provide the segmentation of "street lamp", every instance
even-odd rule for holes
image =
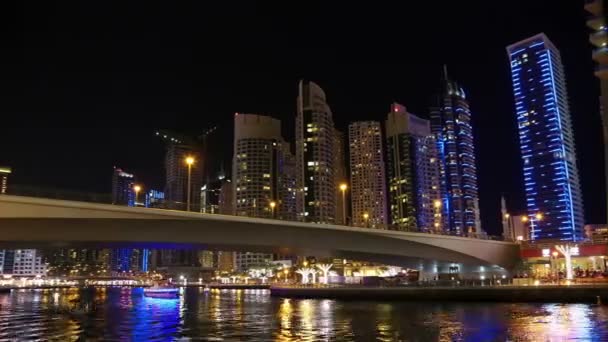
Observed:
[[[271,216],[274,220],[275,216],[275,211],[276,203],[275,201],[271,201],[269,204],[271,209]]]
[[[283,272],[284,274],[285,279],[285,283],[289,282],[288,281],[288,277],[287,279],[289,273],[289,269],[285,268]]]
[[[191,173],[192,165],[193,165],[195,161],[194,157],[190,156],[189,156],[187,157],[186,157],[185,161],[188,166],[188,170],[187,187],[188,185],[187,192],[187,211],[190,211],[191,193]]]
[[[134,205],[136,208],[138,199],[138,194],[141,190],[141,186],[138,185],[134,185],[133,189],[135,193]]]
[[[348,187],[346,183],[341,183],[339,187],[340,191],[341,189],[342,197],[342,201],[343,209],[342,207],[343,215],[343,223],[346,227],[347,223],[346,210],[346,191]]]
[[[369,227],[369,215],[367,212],[363,214],[363,217],[365,221],[365,225],[368,229]]]

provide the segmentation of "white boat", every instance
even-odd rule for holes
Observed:
[[[178,288],[170,287],[151,287],[149,288],[144,288],[144,296],[154,298],[160,298],[171,299],[178,298],[179,296],[179,290]]]

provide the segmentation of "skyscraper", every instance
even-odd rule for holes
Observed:
[[[267,116],[235,113],[233,171],[233,189],[236,215],[241,216],[269,218],[279,218],[283,215],[293,215],[285,219],[295,219],[294,180],[294,168],[288,166],[293,164],[293,157],[290,152],[288,145],[281,136],[281,125],[280,121]],[[254,253],[236,253],[236,269],[243,270],[254,264],[261,264],[272,259],[272,254]]]
[[[121,168],[114,167],[114,170],[112,180],[112,204],[116,205],[135,206],[135,193],[134,189],[135,183],[135,176],[122,170]],[[114,272],[126,272],[131,270],[131,261],[133,254],[133,249],[125,248],[119,249],[112,249],[110,256],[110,269]]]
[[[7,193],[8,185],[8,178],[12,171],[10,167],[0,167],[0,194],[4,194]]]
[[[233,175],[236,215],[241,216],[273,218],[279,218],[282,212],[295,213],[295,208],[288,207],[294,204],[293,171],[293,157],[289,151],[288,145],[281,136],[280,121],[270,117],[251,114],[235,114],[235,123]],[[270,206],[273,201],[275,207]]]
[[[114,170],[112,180],[112,204],[119,205],[134,206],[135,196],[134,190],[133,188],[135,184],[135,179],[134,175],[123,171],[121,168],[114,167]]]
[[[166,144],[165,165],[165,204],[168,208],[178,210],[187,210],[188,184],[188,166],[186,163],[186,157],[194,157],[194,163],[191,168],[190,187],[190,199],[191,197],[190,211],[194,211],[198,212],[200,209],[200,190],[202,186],[203,177],[202,168],[203,162],[199,151],[200,147],[191,139],[179,136],[170,132],[157,132],[157,136],[162,137]]]
[[[165,162],[165,171],[164,206],[165,208],[177,210],[187,210],[187,204],[188,192],[190,192],[190,211],[200,212],[200,190],[202,186],[203,176],[203,163],[200,153],[200,145],[193,139],[168,131],[159,131],[155,134],[162,138],[166,145]],[[198,268],[200,265],[198,257],[198,252],[194,250],[163,250],[156,251],[152,263],[160,267],[181,268]],[[188,166],[185,159],[189,157],[193,157],[194,163],[191,168],[190,181],[190,186],[188,189]]]
[[[463,235],[481,232],[478,217],[478,197],[477,178],[473,135],[471,121],[471,113],[465,92],[457,83],[449,79],[447,73],[447,68],[444,68],[444,73],[440,91],[436,97],[435,104],[430,110],[431,130],[437,142],[442,180],[441,189],[443,196],[441,205],[442,213],[447,221],[444,231],[454,234]]]
[[[301,220],[316,223],[334,223],[335,219],[336,191],[334,172],[334,125],[331,111],[324,92],[316,83],[301,80],[299,84],[299,93],[297,101],[296,134],[296,154],[297,210]]]
[[[591,17],[587,19],[587,26],[593,30],[589,37],[589,42],[596,47],[592,54],[592,59],[598,63],[595,71],[595,75],[600,81],[600,88],[601,92],[599,100],[600,104],[599,110],[601,117],[603,129],[604,146],[605,180],[606,193],[608,197],[608,24],[606,20],[608,17],[608,0],[585,0],[585,10],[591,13]],[[608,206],[608,201],[604,204]]]
[[[385,228],[387,224],[386,187],[385,168],[383,153],[381,126],[379,122],[372,121],[353,122],[349,126],[349,147],[351,178],[352,221],[354,226],[365,227]]]
[[[576,154],[563,67],[559,51],[544,34],[538,34],[507,47],[511,68],[516,115],[519,131],[527,207],[527,213],[531,218],[540,213],[543,219],[536,222],[530,233],[532,240],[543,239],[556,239],[575,242],[583,237],[583,204],[576,161]]]
[[[420,118],[408,112],[404,106],[393,103],[385,123],[387,150],[387,172],[389,192],[390,223],[397,226],[400,230],[417,231],[442,231],[445,224],[441,206],[442,201],[440,172],[436,140],[431,132],[429,121]]]

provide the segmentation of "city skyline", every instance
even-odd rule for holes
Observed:
[[[101,179],[99,168],[120,165],[137,174],[148,188],[163,189],[162,170],[163,147],[152,134],[159,127],[173,128],[195,135],[215,126],[224,132],[231,132],[232,114],[239,111],[264,113],[281,120],[287,141],[292,142],[298,79],[303,78],[317,82],[326,91],[337,128],[344,131],[349,122],[361,120],[382,120],[388,104],[398,100],[418,115],[427,119],[430,96],[436,88],[442,64],[448,64],[450,72],[466,89],[472,107],[477,153],[482,219],[492,234],[499,234],[500,224],[499,199],[505,191],[510,211],[524,210],[523,180],[521,176],[509,72],[504,54],[505,45],[543,31],[565,51],[563,58],[569,83],[579,85],[571,93],[575,140],[580,144],[581,176],[585,201],[602,201],[604,196],[593,185],[603,180],[603,173],[595,166],[602,153],[597,97],[597,82],[593,77],[593,62],[590,57],[592,47],[587,40],[586,15],[580,4],[550,4],[531,4],[525,25],[516,26],[508,33],[500,33],[482,49],[475,51],[473,43],[462,41],[458,54],[444,48],[442,55],[433,54],[438,50],[421,39],[407,43],[425,52],[403,59],[404,64],[383,65],[317,65],[318,59],[302,66],[277,67],[262,71],[247,65],[220,65],[199,78],[200,72],[209,68],[196,68],[186,84],[171,77],[167,86],[153,90],[143,82],[157,83],[137,67],[133,77],[125,76],[127,81],[139,86],[131,87],[119,82],[115,84],[102,80],[100,87],[109,86],[110,92],[101,92],[89,101],[94,107],[86,106],[75,96],[69,102],[49,101],[45,95],[26,87],[24,96],[33,100],[18,108],[10,90],[4,94],[6,113],[30,112],[40,125],[28,126],[18,117],[10,116],[8,124],[14,127],[27,127],[28,135],[13,129],[1,138],[0,163],[14,168],[11,180],[14,184],[49,186],[95,192],[108,188],[107,179]],[[85,94],[90,94],[89,79],[65,79],[62,72],[27,74],[17,79],[65,80],[65,86],[53,91],[44,84],[41,89],[59,93],[57,98],[66,98],[65,87],[82,84]],[[165,70],[184,70],[172,56],[152,75],[166,81]],[[587,206],[586,222],[603,222],[604,208]],[[73,158],[63,154],[55,155],[50,152],[68,150],[75,143],[72,152],[87,158],[73,165]],[[43,61],[35,59],[24,62],[41,67],[44,72],[49,65],[62,65],[59,60]],[[106,115],[121,115],[126,118],[121,127],[110,127]],[[513,11],[507,7],[499,19],[515,25]],[[466,10],[473,10],[471,17],[484,21],[483,10],[462,4]],[[455,35],[473,32],[473,24],[455,28]],[[331,62],[342,48],[335,48],[327,57]],[[55,112],[53,122],[38,113]],[[193,44],[190,36],[183,38],[183,45]],[[68,123],[65,128],[57,127],[55,121]],[[59,37],[61,44],[73,38]],[[505,179],[499,185],[493,177]],[[43,174],[39,172],[44,166],[48,166]],[[229,163],[229,151],[224,163]],[[144,52],[152,47],[144,45]]]

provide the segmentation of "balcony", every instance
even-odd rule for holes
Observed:
[[[608,66],[606,65],[598,65],[596,68],[594,73],[596,77],[600,78],[605,80],[608,79]]]
[[[602,30],[590,34],[589,39],[590,43],[597,47],[601,48],[602,47],[608,46],[608,35],[606,31]]]
[[[598,63],[600,64],[604,64],[608,65],[608,47],[601,47],[596,49],[595,49],[592,54],[592,59]]]
[[[604,16],[591,16],[587,21],[587,26],[596,31],[605,30],[607,26],[606,21]]]
[[[586,0],[585,3],[584,7],[586,11],[591,13],[599,17],[602,13],[603,6],[602,4],[603,0]]]

